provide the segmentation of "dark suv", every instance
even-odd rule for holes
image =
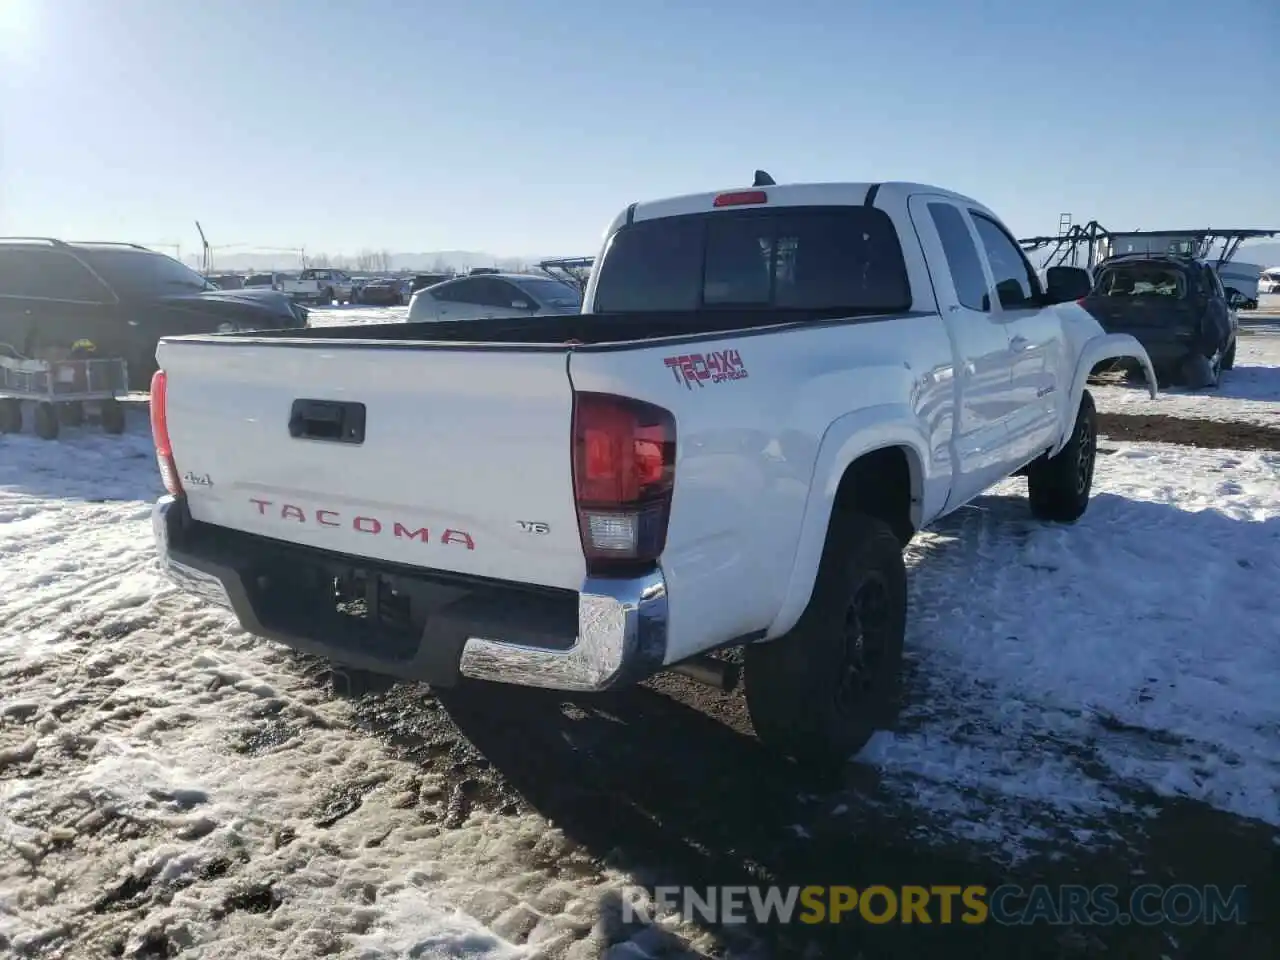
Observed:
[[[1162,383],[1185,383],[1192,386],[1216,386],[1222,370],[1230,370],[1234,364],[1238,323],[1235,311],[1241,300],[1239,293],[1226,294],[1214,266],[1203,260],[1172,255],[1140,253],[1111,256],[1096,267],[1093,289],[1081,302],[1107,332],[1131,334],[1143,344]]]
[[[61,358],[79,341],[90,341],[97,357],[122,357],[128,362],[130,389],[146,391],[156,367],[154,353],[161,336],[307,326],[307,311],[279,292],[268,290],[221,290],[175,259],[133,244],[69,243],[51,239],[0,238],[0,344],[7,344],[24,356],[42,359]]]

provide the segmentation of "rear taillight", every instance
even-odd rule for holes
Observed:
[[[165,488],[172,496],[182,496],[183,490],[175,463],[167,425],[167,376],[164,370],[159,370],[153,375],[150,391],[150,415],[153,439],[160,473]]]
[[[573,476],[580,533],[589,573],[608,574],[656,562],[665,546],[675,475],[676,430],[674,417],[668,410],[645,402],[609,394],[584,392],[576,394],[573,421]]]

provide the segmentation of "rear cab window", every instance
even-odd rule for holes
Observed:
[[[810,207],[792,206],[702,213],[639,221],[621,228],[610,241],[600,266],[594,305],[597,313],[638,313],[733,310],[818,311],[829,315],[903,312],[911,308],[911,292],[902,250],[893,222],[883,210],[860,206]]]
[[[1188,293],[1185,275],[1175,266],[1149,262],[1137,262],[1107,266],[1100,272],[1094,291],[1102,297],[1157,297],[1173,299],[1184,299]]]

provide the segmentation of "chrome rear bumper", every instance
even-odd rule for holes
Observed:
[[[487,599],[497,594],[503,599],[501,616],[493,612],[494,603],[466,603],[455,583],[446,591],[448,600],[431,607],[430,571],[423,571],[421,588],[428,611],[415,650],[384,653],[362,633],[358,635],[307,616],[279,617],[280,596],[270,596],[273,566],[305,564],[320,551],[206,527],[199,536],[183,501],[164,496],[153,508],[152,519],[160,569],[183,588],[232,610],[246,631],[359,669],[446,686],[461,676],[488,681],[572,691],[598,691],[644,679],[661,669],[667,648],[668,610],[665,580],[660,568],[632,579],[588,578],[577,596],[577,627],[566,621],[562,636],[540,635],[536,644],[519,639],[520,605],[528,594],[526,585],[511,585],[509,596],[489,581],[479,588]],[[376,562],[348,560],[377,568]],[[326,564],[342,562],[325,556]],[[414,578],[397,571],[401,580]]]

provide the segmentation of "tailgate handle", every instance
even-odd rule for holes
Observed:
[[[288,424],[291,437],[341,443],[362,444],[365,438],[366,407],[363,403],[330,401],[310,399],[294,399]]]

